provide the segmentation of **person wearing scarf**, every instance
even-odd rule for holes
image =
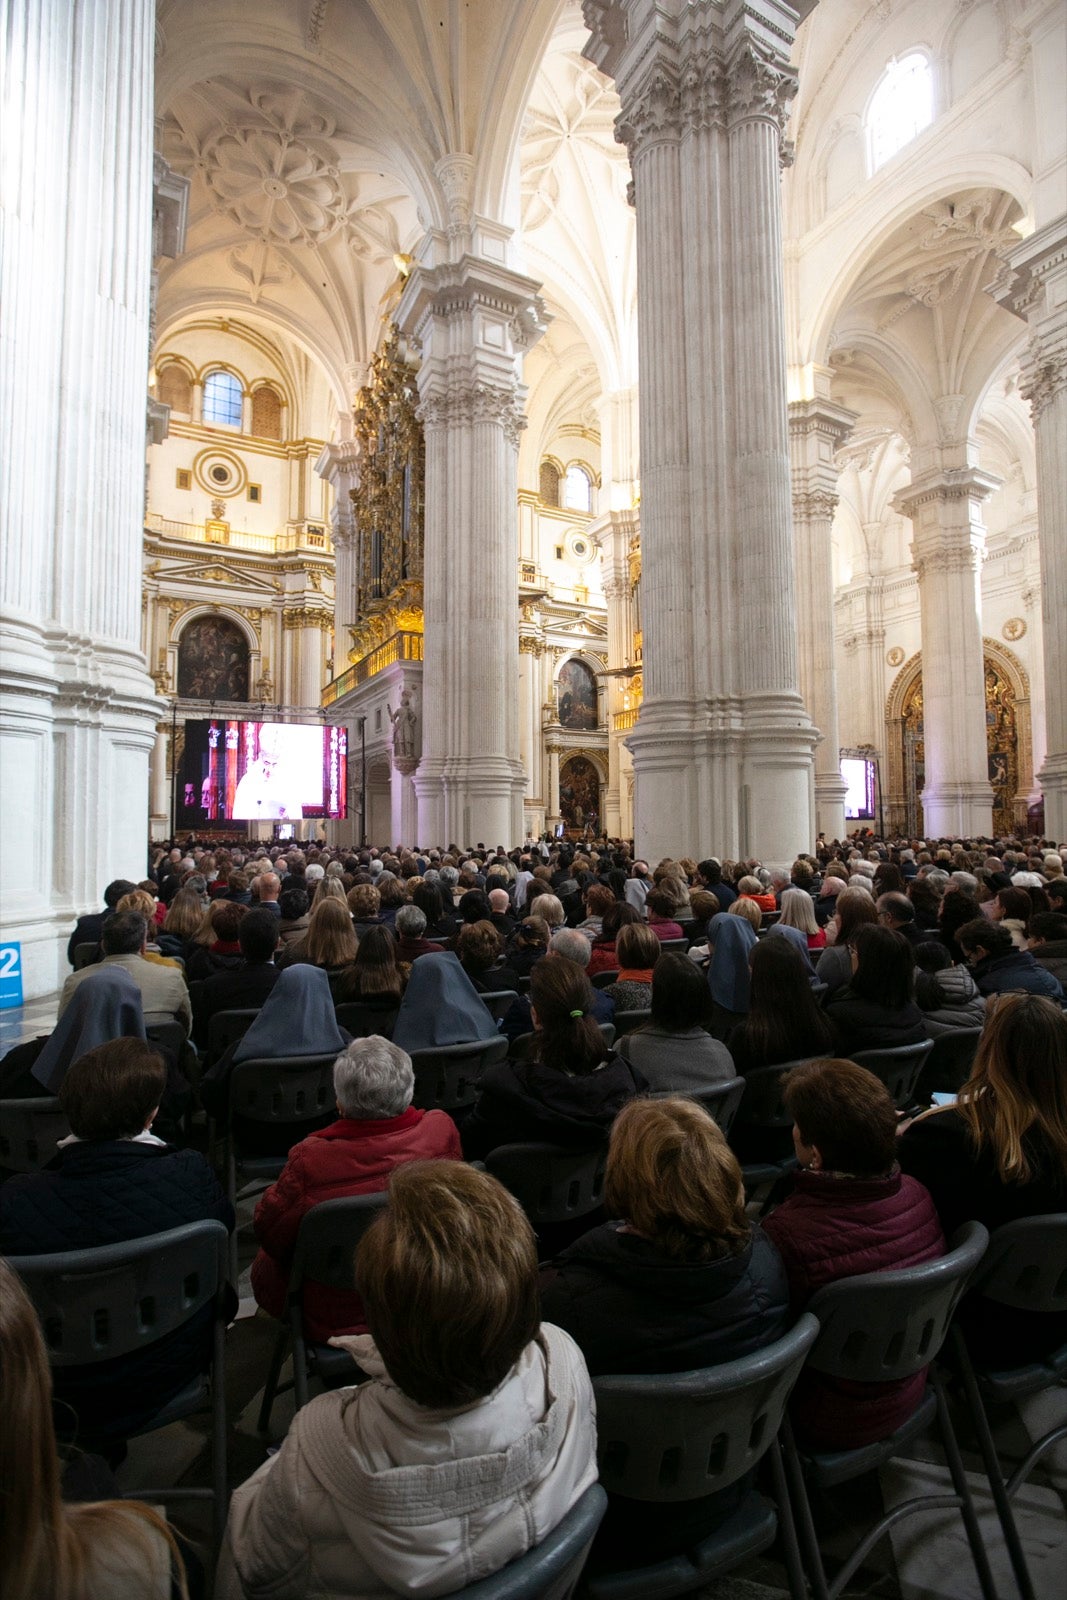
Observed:
[[[455,1044],[488,1040],[497,1036],[498,1028],[455,954],[449,951],[422,956],[413,966],[392,1033],[392,1042],[410,1055],[417,1051]]]
[[[713,1003],[709,1032],[725,1043],[733,1029],[748,1013],[750,977],[749,953],[757,941],[756,932],[744,918],[721,912],[710,920],[708,932],[709,947],[712,952],[708,968],[708,981]]]
[[[821,993],[825,992],[825,986],[818,981],[811,958],[811,953],[807,938],[803,931],[779,922],[767,930],[766,938],[774,937],[785,938],[802,957],[806,975],[812,988]]]
[[[58,1094],[70,1066],[86,1052],[120,1037],[146,1038],[141,992],[129,973],[119,966],[95,972],[92,981],[79,985],[51,1035],[10,1052],[0,1069],[0,1089],[4,1098],[36,1098]]]
[[[661,953],[660,939],[650,927],[642,923],[629,923],[620,928],[616,941],[616,950],[619,969],[617,978],[604,992],[613,1003],[616,1011],[648,1011],[651,1005],[652,981],[653,970]]]
[[[200,1087],[203,1105],[211,1116],[224,1121],[229,1110],[229,1077],[234,1066],[247,1061],[334,1057],[350,1042],[351,1036],[337,1024],[327,972],[305,963],[284,969],[249,1029],[204,1075]],[[323,1119],[293,1123],[259,1123],[236,1118],[232,1127],[243,1147],[251,1153],[277,1154],[321,1124]]]

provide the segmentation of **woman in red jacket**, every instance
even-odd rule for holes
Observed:
[[[785,1262],[794,1311],[800,1312],[813,1293],[827,1283],[875,1271],[909,1267],[943,1256],[946,1246],[936,1209],[925,1185],[901,1173],[896,1161],[898,1115],[888,1089],[873,1073],[848,1060],[830,1059],[798,1066],[788,1075],[784,1090],[785,1105],[794,1119],[794,1143],[800,1167],[792,1194],[763,1223]],[[790,1404],[791,1417],[804,1447],[822,1450],[852,1449],[888,1437],[916,1410],[925,1389],[925,1370],[906,1379],[866,1384],[803,1371]]]
[[[258,1203],[253,1224],[261,1247],[252,1266],[251,1280],[256,1302],[275,1317],[284,1317],[290,1267],[302,1218],[316,1203],[345,1196],[384,1191],[393,1167],[413,1160],[462,1158],[459,1134],[451,1118],[439,1109],[425,1112],[411,1106],[415,1078],[409,1055],[382,1037],[374,1036],[352,1041],[334,1065],[334,1082],[339,1120],[312,1134],[292,1148],[284,1171]],[[332,1290],[308,1280],[304,1293],[304,1318],[307,1337],[321,1343],[333,1335],[366,1331],[362,1305],[356,1293]]]

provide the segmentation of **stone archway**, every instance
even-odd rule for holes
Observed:
[[[994,790],[993,834],[1010,834],[1025,825],[1033,780],[1031,708],[1028,674],[1016,655],[1000,642],[984,637],[985,700],[989,778]],[[886,703],[886,742],[888,773],[886,788],[886,827],[891,834],[921,835],[925,832],[921,802],[925,763],[921,653],[916,653],[904,664],[893,683]]]

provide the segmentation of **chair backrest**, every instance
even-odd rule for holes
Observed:
[[[19,1274],[37,1311],[53,1367],[88,1365],[125,1356],[152,1344],[183,1326],[203,1307],[214,1303],[221,1312],[221,1295],[227,1277],[228,1233],[220,1221],[202,1221],[134,1240],[85,1250],[9,1258],[9,1264]]]
[[[73,971],[79,971],[91,964],[99,947],[99,941],[80,942],[75,945],[73,955]]]
[[[253,1021],[259,1013],[258,1008],[222,1010],[214,1014],[209,1020],[207,1053],[209,1060],[218,1060],[234,1044],[244,1036]]]
[[[175,1062],[179,1061],[186,1043],[187,1035],[184,1025],[176,1020],[146,1023],[146,1037],[149,1042],[158,1046],[170,1054]]]
[[[914,1044],[884,1049],[853,1052],[851,1060],[865,1067],[883,1081],[897,1106],[903,1108],[912,1103],[919,1076],[933,1047],[933,1041],[927,1039]]]
[[[1026,1217],[993,1231],[986,1253],[968,1286],[985,1298],[1016,1309],[1036,1313],[1067,1313],[1067,1212]]]
[[[48,1163],[56,1153],[58,1141],[71,1133],[67,1116],[60,1110],[58,1098],[43,1096],[37,1098],[0,1100],[0,1167],[10,1172],[33,1172]]]
[[[922,1085],[931,1092],[957,1092],[969,1075],[982,1033],[982,1028],[953,1029],[937,1037],[922,1069]]]
[[[361,1001],[339,1003],[335,1008],[338,1025],[351,1034],[353,1038],[363,1038],[377,1035],[390,1040],[398,1013],[399,1006],[382,1009],[374,1008]]]
[[[343,1197],[319,1203],[311,1208],[301,1220],[289,1280],[289,1297],[296,1296],[305,1277],[336,1290],[352,1291],[356,1288],[354,1266],[356,1247],[369,1226],[387,1204],[388,1192],[384,1191]]]
[[[535,1228],[545,1224],[569,1221],[597,1210],[601,1206],[607,1157],[607,1144],[586,1151],[575,1151],[545,1143],[529,1142],[499,1146],[485,1157],[486,1168],[517,1198]]]
[[[487,1040],[443,1046],[411,1053],[415,1077],[413,1104],[421,1110],[439,1109],[449,1111],[471,1105],[477,1097],[479,1078],[485,1067],[505,1058],[508,1053],[508,1041],[502,1034]]]
[[[782,1338],[750,1355],[718,1366],[668,1375],[610,1376],[595,1378],[600,1481],[609,1492],[644,1501],[675,1502],[706,1496],[731,1485],[753,1468],[772,1443],[780,1427],[786,1402],[819,1331],[818,1319],[806,1311]]]
[[[745,1073],[745,1090],[735,1118],[739,1124],[768,1128],[792,1128],[793,1118],[784,1106],[783,1091],[786,1077],[796,1067],[818,1058],[801,1058],[796,1060],[770,1066],[750,1069]]]
[[[651,1016],[651,1010],[646,1008],[627,1010],[616,1010],[613,1019],[615,1030],[615,1037],[620,1038],[648,1021]]]
[[[660,941],[660,949],[661,953],[668,953],[675,952],[684,954],[688,950],[689,942],[688,936],[667,939]]]
[[[613,969],[595,973],[589,980],[596,989],[606,989],[616,982],[619,976],[619,969]]]
[[[573,1593],[598,1527],[607,1507],[607,1494],[595,1482],[583,1494],[563,1519],[542,1542],[489,1577],[454,1593],[450,1600],[568,1600]]]
[[[497,1023],[502,1020],[518,997],[517,990],[502,990],[482,992],[480,997],[494,1019]]]
[[[820,1334],[807,1363],[814,1369],[833,1377],[863,1382],[889,1382],[913,1375],[937,1357],[956,1306],[987,1247],[989,1236],[983,1224],[973,1221],[964,1225],[952,1239],[952,1248],[944,1257],[915,1266],[843,1278],[816,1291],[807,1307],[820,1322]]]
[[[695,1101],[716,1121],[724,1135],[728,1135],[740,1107],[746,1087],[746,1080],[742,1075],[701,1089],[686,1091],[683,1097]]]
[[[231,1114],[262,1123],[313,1121],[329,1113],[336,1101],[333,1084],[333,1066],[336,1055],[284,1058],[266,1060],[247,1060],[234,1065],[229,1079],[229,1100]]]

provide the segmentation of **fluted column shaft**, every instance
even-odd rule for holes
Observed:
[[[542,660],[545,641],[533,631],[533,624],[522,624],[519,642],[519,684],[520,754],[526,777],[524,831],[541,832],[545,811],[541,746]]]
[[[560,820],[560,762],[562,747],[557,744],[548,744],[549,765],[547,821],[552,825]]]
[[[925,832],[934,837],[990,835],[992,826],[992,791],[988,780],[980,580],[980,561],[985,538],[979,507],[1000,481],[971,467],[928,473],[895,498],[894,506],[913,521],[912,555],[919,586],[922,653],[925,778],[922,798]]]
[[[1045,833],[1058,841],[1067,840],[1067,651],[1064,619],[1067,615],[1067,217],[1061,217],[1034,233],[1010,252],[1011,280],[999,299],[1029,323],[1030,339],[1023,365],[1022,395],[1030,402],[1036,450],[1046,740],[1044,761],[1037,775],[1045,800]]]
[[[151,820],[157,825],[162,824],[163,836],[170,834],[171,790],[168,772],[168,754],[169,734],[166,726],[160,725],[157,729],[151,760]]]
[[[637,726],[627,741],[634,755],[636,848],[642,856],[760,853],[768,861],[786,861],[813,842],[810,789],[814,735],[798,691],[786,398],[779,164],[784,108],[796,85],[787,54],[797,16],[777,0],[585,0],[584,17],[593,34],[584,52],[616,80],[622,106],[616,134],[630,149],[637,222],[644,698]],[[754,626],[744,627],[736,599],[741,582],[752,599]]]
[[[144,458],[151,263],[153,0],[107,0],[75,5],[66,0],[9,0],[4,23],[4,189],[0,241],[0,509],[6,539],[0,608],[0,767],[18,773],[4,834],[20,844],[5,863],[4,936],[22,939],[26,994],[55,989],[62,974],[62,932],[74,914],[99,904],[101,887],[110,878],[143,876],[149,769],[159,707],[140,652]]]
[[[519,727],[517,445],[524,419],[520,356],[543,330],[543,308],[531,279],[466,254],[456,261],[414,270],[397,310],[398,327],[418,338],[423,354],[418,381],[426,447],[424,605],[426,625],[423,685],[423,758],[414,783],[419,801],[418,833],[421,844],[508,844],[521,836],[525,779],[520,758]]]
[[[828,838],[843,838],[845,829],[844,800],[846,786],[840,775],[840,736],[834,650],[834,602],[831,535],[833,517],[837,503],[837,469],[834,455],[850,434],[857,415],[823,398],[794,402],[789,408],[793,493],[793,515],[798,627],[799,688],[820,739],[815,752],[814,787],[816,830]]]

